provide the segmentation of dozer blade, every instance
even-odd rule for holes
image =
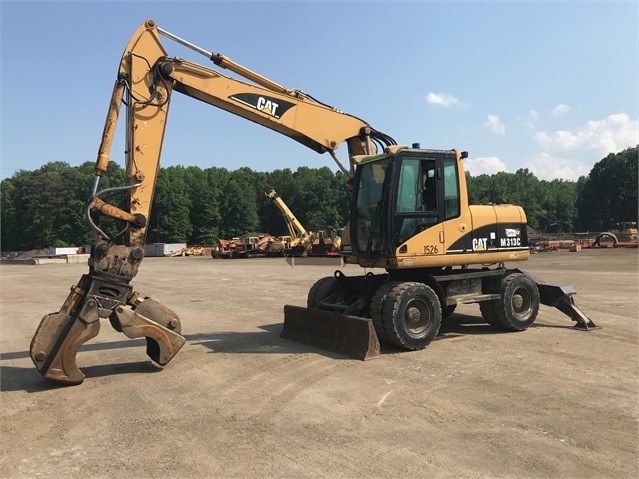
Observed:
[[[334,352],[357,359],[364,360],[380,357],[380,344],[374,329],[371,319],[352,316],[342,315],[337,313],[311,309],[289,305],[284,305],[284,325],[280,337]]]
[[[30,356],[39,372],[47,379],[58,382],[71,385],[80,384],[85,377],[76,364],[76,354],[81,345],[98,334],[100,327],[100,321],[85,323],[77,317],[73,317],[61,312],[47,314],[41,321],[33,337],[30,347]]]

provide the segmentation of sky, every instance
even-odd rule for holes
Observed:
[[[402,144],[420,143],[423,148],[467,150],[466,169],[473,175],[514,172],[525,167],[541,180],[576,180],[607,155],[639,144],[639,7],[636,1],[498,1],[280,1],[56,1],[0,0],[1,91],[1,149],[0,178],[10,177],[18,170],[34,170],[49,162],[62,160],[73,166],[95,161],[120,57],[132,33],[148,18],[154,18],[160,27],[206,50],[220,53],[282,85],[303,90],[323,102],[362,119]],[[305,166],[339,168],[328,154],[321,155],[284,136],[178,93],[173,94],[160,164],[268,171]],[[167,52],[216,69],[208,59],[164,38]],[[124,166],[124,138],[120,127],[109,158]],[[337,153],[343,163],[348,163],[344,146]]]

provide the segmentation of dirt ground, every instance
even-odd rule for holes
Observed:
[[[524,333],[499,333],[481,321],[477,305],[461,305],[432,344],[420,352],[402,352],[384,347],[382,357],[364,363],[279,338],[285,304],[304,305],[307,291],[317,278],[332,274],[333,266],[291,267],[280,259],[214,260],[209,257],[147,258],[134,282],[135,290],[161,301],[179,314],[187,343],[167,367],[157,367],[147,358],[143,340],[130,340],[104,322],[100,334],[81,349],[77,361],[87,377],[81,386],[59,387],[45,382],[29,360],[29,342],[43,314],[59,310],[70,288],[88,270],[85,264],[1,265],[1,395],[0,476],[4,478],[206,478],[211,477],[268,478],[406,478],[429,477],[474,478],[629,478],[638,476],[639,363],[638,358],[638,257],[636,248],[540,253],[518,266],[547,281],[574,285],[577,305],[603,329],[587,332],[571,329],[573,322],[556,310],[543,305],[536,324]],[[346,275],[361,274],[360,267],[345,266]]]

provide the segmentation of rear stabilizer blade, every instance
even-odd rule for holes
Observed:
[[[286,339],[334,352],[357,359],[364,360],[380,357],[380,344],[371,319],[344,315],[338,313],[311,309],[289,305],[284,305],[284,325],[280,336]]]
[[[534,281],[538,289],[540,297],[540,303],[549,306],[556,308],[569,317],[576,323],[574,327],[578,329],[588,330],[601,328],[580,309],[576,305],[573,297],[576,293],[575,287],[569,285],[545,283],[534,277],[530,272],[521,270],[516,270],[525,274]]]
[[[597,329],[602,327],[598,325],[576,306],[573,296],[576,292],[572,286],[548,284],[544,283],[537,283],[540,294],[540,303],[557,308],[566,315],[570,317],[575,323],[575,328],[584,330]]]

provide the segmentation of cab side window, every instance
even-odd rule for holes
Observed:
[[[459,216],[460,212],[460,206],[459,187],[457,166],[455,159],[445,159],[443,163],[444,177],[444,219],[447,220]]]
[[[400,173],[397,198],[397,212],[416,212],[421,211],[421,194],[419,182],[420,160],[416,159],[407,159],[403,161]]]

